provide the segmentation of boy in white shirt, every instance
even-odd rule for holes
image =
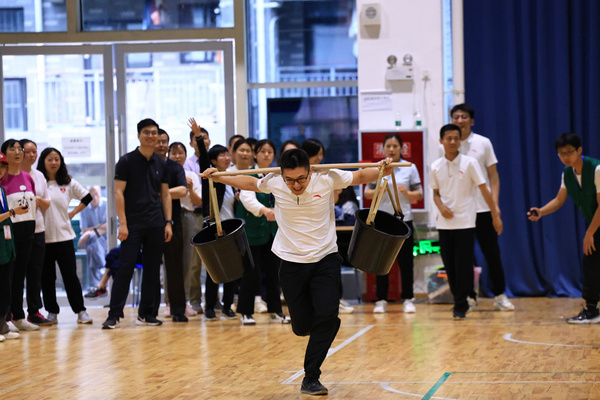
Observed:
[[[473,158],[460,154],[459,149],[461,142],[461,132],[459,127],[451,123],[442,127],[440,131],[440,143],[444,146],[445,156],[433,162],[430,171],[430,185],[434,193],[434,201],[440,213],[437,220],[441,254],[448,277],[449,283],[455,302],[453,313],[454,319],[464,319],[469,308],[467,298],[473,286],[473,259],[475,232],[476,210],[475,206],[477,191],[479,189],[491,211],[493,220],[493,225],[498,235],[502,232],[502,223],[499,210],[494,202],[477,161]]]
[[[244,190],[258,191],[273,194],[275,198],[275,218],[279,227],[271,250],[282,260],[279,274],[281,285],[290,313],[294,333],[299,336],[310,336],[306,351],[304,365],[305,374],[300,391],[305,394],[318,395],[328,394],[328,390],[319,381],[321,366],[340,326],[338,315],[341,258],[337,251],[334,206],[334,190],[377,180],[378,169],[370,168],[353,171],[332,170],[313,172],[306,151],[294,148],[283,153],[280,160],[281,172],[269,174],[260,180],[250,176],[215,177],[214,180]],[[208,178],[217,169],[211,168],[204,172],[203,177]],[[391,159],[386,159],[379,168],[390,163]],[[385,174],[390,175],[392,168],[386,167]]]

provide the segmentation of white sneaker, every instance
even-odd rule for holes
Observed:
[[[495,296],[493,304],[496,307],[501,311],[514,311],[514,306],[510,301],[505,294],[500,294],[502,295]]]
[[[291,323],[291,319],[283,314],[284,313],[271,313],[271,317],[270,322],[273,323],[289,324]]]
[[[20,334],[15,332],[10,332],[9,330],[9,332],[2,335],[6,340],[11,340],[18,339],[20,336]]]
[[[48,313],[48,316],[45,318],[49,321],[53,322],[53,324],[57,324],[58,322],[57,318],[57,314],[55,313]]]
[[[375,306],[373,310],[373,313],[386,313],[387,311],[387,301],[385,300],[380,300],[375,303]]]
[[[406,313],[416,313],[416,308],[412,300],[413,299],[405,299],[403,305],[403,312]]]
[[[93,322],[92,318],[91,318],[85,310],[81,311],[78,314],[77,322],[80,324],[92,324]]]
[[[19,330],[14,324],[12,321],[7,321],[7,325],[8,325],[10,333],[11,332],[19,332]]]
[[[260,296],[256,296],[255,299],[255,313],[266,313],[268,312],[268,308],[266,302],[264,302]]]
[[[468,312],[478,310],[478,304],[477,300],[471,297],[467,297],[467,299],[469,307]]]
[[[39,325],[36,325],[29,322],[25,319],[22,319],[18,320],[13,320],[14,325],[20,330],[27,331],[33,331],[38,330],[40,329]]]
[[[340,299],[339,309],[339,313],[342,314],[349,314],[354,312],[355,310],[346,300],[342,299]]]
[[[241,320],[242,325],[255,325],[256,323],[252,315],[242,315]]]

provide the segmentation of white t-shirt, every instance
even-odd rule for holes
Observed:
[[[184,170],[186,178],[191,178],[193,186],[193,191],[200,197],[202,197],[201,187],[201,183],[198,175],[193,172],[188,170]],[[192,202],[189,192],[187,195],[180,199],[181,207],[186,210],[190,211],[194,211],[195,207]]]
[[[337,252],[334,205],[334,189],[344,189],[351,184],[353,179],[352,172],[333,169],[328,171],[313,171],[310,181],[304,193],[299,196],[293,194],[283,179],[280,173],[271,173],[258,181],[257,185],[259,190],[265,193],[272,193],[275,198],[275,204],[274,213],[279,227],[273,243],[272,250],[277,256],[286,261],[298,263],[312,263],[320,260],[329,254]]]
[[[600,165],[595,168],[594,179],[594,181],[596,188],[597,193],[600,193]],[[581,179],[582,179],[581,175],[577,175],[574,168],[572,168],[574,174],[580,187],[581,187]],[[564,171],[561,177],[561,188],[566,190],[566,186],[564,180]],[[37,181],[36,184],[37,186]]]
[[[430,186],[433,190],[438,189],[443,204],[451,210],[454,214],[453,218],[448,219],[443,217],[440,212],[437,218],[437,229],[466,229],[475,227],[476,217],[475,201],[476,191],[480,192],[478,186],[486,182],[478,164],[474,158],[459,154],[454,160],[450,161],[444,157],[433,162],[430,169]]]
[[[76,181],[73,178],[68,185],[63,185],[59,186],[55,180],[47,181],[48,191],[51,200],[50,207],[44,213],[46,229],[45,238],[45,243],[56,243],[74,239],[76,235],[73,230],[68,214],[69,201],[72,199],[82,200],[89,192]]]
[[[410,191],[421,189],[422,190],[420,178],[415,164],[413,164],[409,167],[395,167],[394,172],[396,180],[396,184],[405,186]],[[405,221],[413,221],[413,216],[410,199],[405,196],[399,191],[398,192],[401,206]],[[388,194],[386,192],[380,202],[379,210],[394,214],[394,210]],[[393,181],[391,175],[385,177],[393,195],[395,196],[393,186]],[[367,185],[371,189],[376,189],[376,183],[371,183]],[[400,160],[401,162],[406,160]]]
[[[38,170],[32,168],[30,175],[34,179],[36,191],[36,195],[46,200],[50,200],[50,198],[47,187],[47,182],[43,173]],[[36,222],[35,233],[40,233],[45,231],[44,215],[41,209],[37,207],[36,214]]]
[[[478,134],[471,132],[467,139],[462,141],[459,150],[460,154],[475,158],[478,162],[486,184],[490,191],[490,180],[487,168],[498,163],[491,141],[487,138]],[[478,190],[476,203],[477,213],[491,211],[484,199],[480,191]],[[444,150],[442,145],[440,145],[440,157],[444,157]]]

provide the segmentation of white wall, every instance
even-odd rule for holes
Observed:
[[[391,90],[393,111],[362,111],[362,100],[359,95],[359,130],[394,129],[395,114],[399,113],[403,129],[412,129],[414,124],[413,112],[420,111],[423,116],[423,125],[428,131],[426,142],[426,165],[438,158],[439,130],[443,123],[442,43],[442,9],[441,0],[357,0],[357,9],[359,16],[358,57],[359,93],[374,91]],[[408,53],[413,56],[414,77],[413,84],[408,86],[386,81],[385,76],[388,66],[387,59],[389,55],[395,55],[401,65],[403,56]],[[361,22],[361,12],[363,4],[380,3],[381,24],[379,36],[375,39],[371,30],[365,29]],[[430,189],[424,187],[425,195],[429,197],[429,209],[435,208],[431,199]],[[417,222],[421,221],[427,223],[433,216],[421,215],[415,218]],[[425,74],[429,77],[428,83],[423,80]]]

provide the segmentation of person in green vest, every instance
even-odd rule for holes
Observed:
[[[289,324],[292,320],[283,313],[278,278],[279,268],[281,261],[271,250],[277,229],[274,211],[274,198],[270,194],[241,190],[240,195],[240,201],[236,207],[235,216],[246,221],[245,230],[256,267],[241,279],[237,308],[237,312],[242,315],[241,319],[242,325],[255,325],[256,321],[253,317],[256,294],[261,292],[261,274],[265,272],[266,300],[271,323],[278,323]],[[268,168],[273,161],[275,156],[275,145],[270,139],[263,139],[255,143],[254,154],[259,168]],[[264,174],[251,175],[261,180]]]
[[[0,342],[9,339],[16,339],[20,337],[19,333],[10,331],[9,327],[6,321],[6,317],[10,309],[11,299],[11,272],[16,255],[12,227],[11,217],[24,214],[28,212],[28,206],[23,205],[13,209],[9,208],[4,188],[0,185],[0,290]],[[5,155],[0,152],[0,179],[5,175],[8,170],[8,165]]]
[[[540,208],[532,207],[527,214],[530,221],[538,221],[543,216],[554,212],[561,208],[569,195],[581,211],[588,225],[583,241],[583,285],[582,296],[586,303],[585,307],[577,316],[569,318],[565,321],[570,324],[585,324],[600,323],[600,313],[597,307],[600,295],[600,250],[600,212],[598,206],[600,202],[600,160],[582,155],[581,139],[575,133],[562,133],[555,142],[555,148],[561,161],[565,166],[563,173],[561,186],[556,197]]]

